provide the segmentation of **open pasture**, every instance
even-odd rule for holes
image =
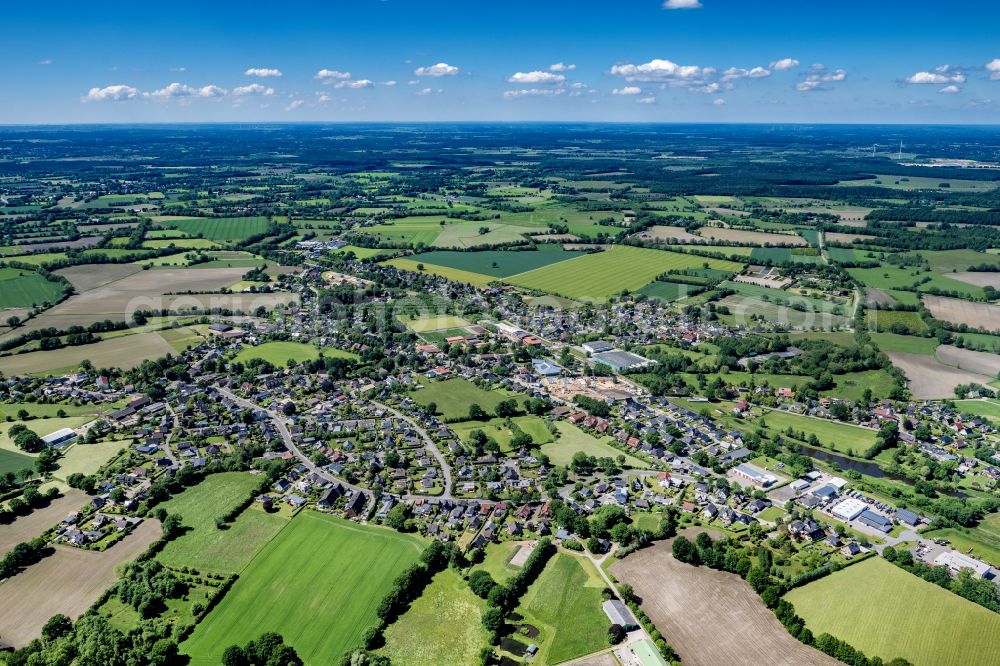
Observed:
[[[62,295],[65,288],[62,284],[45,279],[41,274],[30,270],[11,268],[0,268],[0,310],[11,308],[16,308],[40,306],[44,303],[53,303]]]
[[[556,294],[579,300],[603,301],[613,295],[626,290],[636,292],[660,274],[673,269],[699,268],[705,266],[722,270],[739,270],[741,266],[733,262],[671,252],[626,246],[616,246],[608,250],[587,255],[508,278],[507,282],[518,286]]]
[[[815,635],[825,632],[844,640],[870,656],[879,656],[886,662],[898,656],[906,659],[916,666],[959,666],[996,663],[1000,648],[1000,617],[992,612],[903,570],[876,556],[791,591],[786,596]]]
[[[495,440],[503,452],[512,451],[511,442],[514,436],[514,432],[509,426],[506,418],[494,418],[487,421],[468,421],[453,423],[449,426],[461,440],[467,444],[471,442],[471,433],[480,429],[486,436]],[[544,420],[536,415],[512,417],[511,421],[523,432],[530,436],[535,444],[539,445],[546,444],[553,441],[553,435],[547,430]]]
[[[757,420],[757,424],[761,426],[765,423],[767,428],[775,432],[783,432],[790,427],[797,433],[804,433],[807,438],[811,435],[815,435],[823,447],[843,453],[853,453],[858,455],[875,443],[876,430],[839,422],[777,410],[766,410]]]
[[[560,247],[553,251],[486,251],[478,252],[434,251],[411,256],[410,260],[430,265],[445,267],[500,278],[504,278],[581,256],[582,252],[563,251]]]
[[[985,192],[993,190],[999,185],[995,182],[986,180],[957,179],[911,176],[886,175],[881,174],[872,179],[847,180],[838,182],[837,186],[862,186],[866,187],[870,186],[901,190],[918,190],[927,189],[962,192]]]
[[[928,262],[934,272],[949,273],[956,271],[967,271],[970,267],[985,264],[1000,266],[1000,258],[994,257],[984,253],[969,249],[958,249],[954,250],[928,250],[919,252]]]
[[[882,332],[892,332],[915,335],[920,334],[927,330],[927,326],[918,313],[909,311],[877,310],[866,311],[866,322],[871,330]]]
[[[727,281],[722,283],[721,287],[731,289],[740,295],[780,305],[785,305],[806,312],[821,312],[839,314],[844,314],[847,308],[846,303],[799,295],[792,292],[741,282]]]
[[[472,222],[467,222],[462,224],[453,224],[442,227],[441,232],[432,243],[433,247],[448,248],[469,248],[499,244],[514,244],[527,242],[526,234],[533,233],[543,234],[547,231],[547,227],[528,227],[494,223]]]
[[[0,588],[0,644],[17,648],[38,637],[44,624],[55,614],[65,614],[74,620],[84,613],[117,578],[116,569],[120,564],[133,560],[162,535],[158,521],[147,519],[126,537],[103,552],[97,552],[62,546],[56,547],[55,553],[5,582]]]
[[[790,635],[752,589],[737,575],[704,567],[696,567],[677,561],[671,554],[672,539],[638,551],[612,564],[609,571],[620,581],[631,585],[642,600],[641,606],[688,666],[717,666],[721,664],[768,664],[774,666],[838,666],[840,662],[798,641]],[[719,631],[720,626],[728,627],[726,631]]]
[[[639,294],[666,302],[672,302],[704,291],[704,287],[684,283],[666,282],[657,280],[649,283],[638,291]]]
[[[319,357],[319,350],[311,345],[303,343],[284,341],[273,341],[254,346],[245,345],[234,358],[235,362],[246,364],[250,359],[262,359],[279,368],[285,367],[289,360],[298,363],[309,360],[313,360]]]
[[[467,418],[471,404],[477,404],[488,413],[492,413],[498,403],[511,397],[500,392],[484,390],[464,378],[454,378],[442,381],[429,382],[422,388],[412,393],[413,400],[422,405],[426,405],[432,402],[437,405],[437,410],[445,420],[456,421]]]
[[[747,230],[715,227],[703,227],[697,230],[698,235],[712,241],[722,241],[761,246],[768,245],[805,246],[809,243],[799,235],[771,233]]]
[[[399,257],[381,263],[390,266],[406,271],[434,275],[453,281],[475,286],[485,286],[496,279],[487,275],[415,261],[411,258],[403,258]]]
[[[828,330],[847,325],[848,321],[846,317],[818,311],[800,311],[785,305],[780,305],[773,302],[767,302],[757,299],[737,294],[728,296],[717,303],[728,307],[732,313],[731,320],[737,323],[752,324],[751,316],[762,317],[766,321],[777,322],[799,330]]]
[[[559,434],[554,442],[542,446],[542,453],[546,454],[554,465],[566,466],[570,464],[575,453],[582,452],[587,455],[599,458],[603,457],[616,458],[623,453],[610,444],[613,440],[610,436],[598,439],[574,425],[564,421],[557,421],[555,424]],[[644,469],[648,467],[647,463],[636,457],[625,454],[625,464],[634,468]]]
[[[234,643],[243,644],[266,631],[279,632],[307,664],[325,664],[362,645],[364,631],[376,622],[376,608],[398,574],[417,560],[424,546],[420,539],[383,528],[358,525],[334,516],[308,510],[297,515],[284,530],[256,555],[224,598],[195,629],[190,638],[181,645],[181,652],[192,656],[192,664],[217,665],[226,647]]]

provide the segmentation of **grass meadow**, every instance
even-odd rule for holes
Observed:
[[[448,421],[457,421],[466,419],[469,413],[469,409],[472,404],[477,404],[488,413],[493,413],[498,403],[506,399],[514,397],[520,402],[522,398],[506,395],[499,392],[485,390],[462,378],[454,378],[442,381],[430,382],[423,388],[416,391],[412,394],[412,398],[420,404],[426,405],[432,402],[436,403],[438,412]]]
[[[319,357],[319,349],[307,344],[285,341],[274,341],[255,346],[244,346],[234,359],[235,362],[244,363],[255,358],[264,360],[277,367],[285,367],[289,360],[293,360],[299,363],[303,361],[313,360]]]
[[[1000,650],[1000,616],[931,583],[925,581],[876,556],[789,592],[786,596],[815,635],[826,632],[844,640],[870,656],[878,656],[887,661],[901,656],[916,666],[959,666],[994,663]]]
[[[65,288],[63,284],[47,280],[40,274],[30,270],[11,268],[0,268],[0,309],[30,307],[57,300],[62,294]]]

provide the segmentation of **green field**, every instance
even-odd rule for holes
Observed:
[[[26,410],[31,417],[38,418],[48,418],[57,417],[59,412],[63,411],[67,416],[77,416],[96,415],[98,409],[93,405],[51,404],[35,403],[0,403],[0,417],[17,417],[18,412],[22,409]]]
[[[53,475],[57,478],[65,481],[71,474],[78,473],[88,475],[96,473],[102,466],[117,455],[122,449],[126,448],[131,444],[131,440],[113,440],[94,444],[74,443],[66,449],[58,462],[58,468]]]
[[[936,338],[928,338],[890,333],[874,333],[870,336],[881,351],[889,353],[894,352],[933,355],[936,348],[940,344]]]
[[[608,250],[587,255],[518,275],[505,280],[514,285],[580,300],[602,301],[625,290],[638,291],[660,274],[670,270],[706,267],[724,270],[738,270],[741,266],[733,262],[712,259],[679,253],[626,246],[615,246]]]
[[[160,225],[182,231],[192,236],[199,236],[208,240],[233,242],[240,241],[265,232],[271,227],[267,218],[262,216],[255,217],[215,218],[181,218],[160,217],[156,220]]]
[[[751,324],[750,317],[755,315],[767,321],[779,322],[792,328],[805,329],[830,329],[847,325],[849,321],[846,317],[812,310],[802,311],[780,304],[736,294],[722,299],[719,303],[728,307],[733,314],[720,316],[724,323],[744,323]]]
[[[481,617],[487,603],[473,594],[465,580],[451,567],[435,575],[433,581],[403,615],[385,631],[385,646],[383,651],[395,666],[437,666],[445,664],[476,664],[481,648],[486,647],[488,636],[481,623]]]
[[[1000,567],[1000,513],[994,513],[983,518],[975,528],[966,528],[960,527],[931,530],[923,534],[928,538],[942,538],[947,540],[958,550],[988,562],[995,567]]]
[[[928,261],[933,271],[947,273],[955,271],[966,271],[969,267],[984,264],[991,264],[995,266],[1000,266],[1000,258],[981,252],[969,249],[922,251],[918,252]]]
[[[233,644],[243,644],[268,631],[280,633],[306,663],[312,665],[335,663],[345,652],[360,647],[365,630],[376,622],[376,608],[399,573],[417,561],[424,545],[420,539],[382,528],[358,525],[334,516],[307,510],[297,515],[281,533],[259,552],[217,607],[213,609],[181,646],[181,652],[192,656],[192,665],[218,665],[225,648]]]
[[[345,254],[352,251],[357,259],[366,259],[379,257],[385,255],[392,254],[394,250],[389,250],[374,248],[368,248],[350,245],[347,245],[333,252],[333,254]]]
[[[775,410],[769,410],[756,420],[757,426],[765,422],[769,430],[784,432],[789,426],[797,433],[804,432],[807,438],[814,433],[823,447],[845,453],[852,451],[857,455],[874,444],[876,431],[868,428]]]
[[[704,291],[704,287],[684,283],[666,282],[657,280],[650,283],[639,290],[638,293],[646,296],[666,302],[671,302],[686,297],[691,296]]]
[[[182,517],[182,523],[188,530],[183,535],[168,543],[157,557],[165,564],[174,567],[188,566],[217,573],[239,572],[248,564],[255,554],[287,524],[287,519],[276,514],[269,514],[255,506],[245,509],[227,529],[219,529],[215,523],[215,518],[223,515],[241,503],[256,486],[258,477],[239,472],[227,472],[209,475],[199,484],[185,490],[162,505],[171,514],[176,513]]]
[[[612,624],[602,609],[603,598],[601,591],[606,585],[590,561],[561,551],[550,560],[536,581],[528,588],[517,610],[527,622],[540,629],[540,635],[531,641],[539,646],[538,663],[554,664],[578,657],[607,647],[607,631]]]
[[[381,263],[403,270],[425,274],[436,275],[445,279],[474,286],[486,286],[495,279],[486,275],[457,269],[427,264],[407,258],[396,258]]]
[[[826,632],[849,643],[869,656],[879,656],[885,661],[898,657],[906,659],[916,666],[962,666],[997,663],[997,656],[1000,652],[1000,616],[901,569],[876,556],[794,590],[785,595],[815,635]]]
[[[476,430],[481,430],[489,437],[495,440],[503,451],[511,451],[510,443],[515,433],[507,426],[506,419],[494,418],[484,422],[476,421],[467,421],[450,424],[451,428],[462,441],[468,444],[471,438],[471,433]],[[540,445],[552,442],[554,438],[547,428],[543,419],[537,416],[518,416],[512,418],[512,422],[525,433],[532,437],[535,444]]]
[[[256,346],[244,346],[234,359],[235,362],[244,363],[255,358],[267,361],[276,367],[285,367],[289,360],[293,360],[298,363],[309,360],[313,360],[319,357],[319,350],[308,344],[284,341],[267,342]]]
[[[804,296],[787,291],[740,282],[726,281],[719,286],[730,289],[741,295],[770,303],[785,305],[789,307],[800,308],[807,312],[821,312],[842,315],[848,312],[849,304]]]
[[[63,428],[77,428],[93,420],[93,416],[70,416],[63,418],[58,417],[34,419],[23,423],[42,438]],[[0,423],[0,448],[18,452],[16,446],[7,434],[10,427],[17,421],[8,423]]]
[[[422,405],[426,405],[432,402],[436,403],[438,412],[447,420],[462,420],[468,417],[469,409],[472,404],[477,404],[488,413],[493,413],[498,403],[511,397],[503,393],[484,390],[469,381],[462,378],[455,378],[442,381],[430,382],[423,388],[412,393],[413,400]]]
[[[39,306],[46,302],[53,303],[62,295],[65,289],[63,284],[47,280],[39,273],[24,269],[6,268],[0,268],[0,310],[7,308],[25,308]]]
[[[410,260],[430,265],[445,267],[500,278],[504,278],[581,256],[582,252],[568,252],[558,247],[558,251],[495,251],[465,252],[440,250],[411,256]]]
[[[414,316],[413,320],[408,317],[400,317],[400,321],[408,328],[418,334],[427,332],[451,329],[458,329],[469,325],[469,322],[463,318],[451,315],[425,315],[423,316]]]
[[[898,331],[905,329],[909,335],[917,335],[926,331],[928,327],[917,312],[884,310],[871,310],[866,312],[866,320],[869,326],[880,332]]]
[[[24,469],[29,469],[34,470],[34,465],[35,461],[33,457],[12,450],[0,449],[0,474],[5,474],[8,472],[16,473]]]
[[[472,570],[482,569],[486,571],[498,582],[503,583],[518,571],[518,567],[508,564],[521,547],[515,542],[506,541],[504,542],[492,542],[487,545],[483,561]]]
[[[589,456],[615,458],[623,453],[611,445],[612,438],[608,437],[597,439],[574,425],[563,421],[557,421],[555,425],[559,432],[559,436],[555,442],[542,446],[542,452],[548,456],[553,464],[563,466],[569,465],[575,453],[582,452]],[[626,454],[626,464],[636,468],[648,468],[648,464],[633,456]]]
[[[971,414],[975,416],[988,417],[1000,421],[1000,402],[986,399],[978,400],[955,400],[956,409],[963,414]]]

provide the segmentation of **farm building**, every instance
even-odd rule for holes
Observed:
[[[602,607],[604,611],[613,624],[621,625],[627,632],[639,628],[638,623],[626,605],[621,601],[616,599],[603,602]]]
[[[939,566],[947,566],[950,571],[957,574],[963,569],[969,569],[977,576],[981,578],[986,578],[990,571],[990,565],[974,558],[968,556],[957,551],[951,550],[942,553],[935,558],[934,563]]]
[[[639,368],[654,364],[655,362],[633,353],[619,350],[606,351],[608,352],[597,353],[592,355],[593,360],[597,362],[608,366],[617,371]]]
[[[892,522],[886,517],[872,511],[866,509],[859,515],[858,520],[862,523],[869,526],[884,532],[889,532],[892,528]]]
[[[63,428],[41,438],[46,445],[52,447],[59,447],[70,442],[78,436],[75,431],[69,428]]]
[[[748,464],[742,464],[733,468],[732,472],[737,477],[748,481],[760,487],[766,487],[771,485],[777,481],[777,477],[773,475]]]
[[[867,507],[866,503],[854,498],[849,498],[837,504],[831,511],[832,515],[842,520],[847,521],[854,520],[865,511]]]

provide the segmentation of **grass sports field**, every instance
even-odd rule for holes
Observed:
[[[584,256],[517,275],[505,281],[518,286],[553,293],[575,299],[601,301],[624,290],[637,291],[653,280],[656,276],[669,270],[678,269],[701,268],[707,263],[709,268],[724,270],[737,270],[742,267],[734,262],[712,259],[679,253],[626,246],[616,246],[609,250]]]
[[[484,251],[480,252],[436,251],[421,254],[410,257],[412,261],[421,262],[427,265],[441,266],[499,278],[504,278],[581,256],[582,252],[564,251],[560,248],[555,251]]]
[[[542,446],[542,452],[548,456],[553,464],[564,466],[569,465],[575,453],[582,452],[589,456],[617,458],[622,452],[610,445],[611,437],[606,437],[599,440],[575,426],[563,421],[557,421],[555,425],[559,432],[559,436],[555,442]],[[649,466],[641,460],[626,454],[626,464],[636,468],[645,468]]]
[[[481,623],[481,617],[487,603],[473,594],[465,580],[451,567],[435,575],[432,582],[402,616],[386,630],[384,652],[395,666],[438,666],[442,664],[476,664],[481,648],[486,647],[487,635]]]
[[[226,646],[237,643],[243,644],[267,631],[279,632],[307,664],[333,663],[345,652],[361,646],[363,632],[376,621],[375,610],[397,575],[417,560],[424,547],[419,539],[382,528],[361,526],[336,517],[307,510],[297,515],[285,529],[256,556],[217,607],[210,612],[181,647],[182,652],[192,656],[192,665],[217,665]]]
[[[601,607],[603,600],[601,591],[606,585],[588,559],[560,552],[550,560],[536,581],[528,588],[517,610],[527,622],[537,627],[542,633],[531,641],[539,645],[538,663],[558,663],[599,650],[607,646],[607,631],[611,624]]]
[[[454,421],[462,420],[468,417],[469,409],[472,404],[477,404],[488,413],[492,413],[498,403],[511,397],[502,393],[484,390],[464,379],[456,378],[437,382],[430,382],[423,388],[418,390],[412,394],[413,399],[424,406],[432,402],[436,403],[438,413],[442,415],[445,420]]]
[[[270,225],[266,217],[257,216],[255,217],[218,218],[179,218],[174,219],[163,217],[159,218],[158,223],[163,226],[180,230],[192,236],[199,236],[209,240],[218,241],[240,241],[267,231]]]
[[[64,290],[63,284],[47,280],[40,274],[30,270],[10,268],[0,268],[0,309],[11,308],[31,307],[48,302],[53,302],[61,296]]]
[[[880,656],[884,661],[897,657],[905,658],[916,666],[955,666],[994,663],[1000,650],[1000,616],[876,557],[857,564],[789,592],[786,596],[815,635],[826,632],[846,641],[870,656]]]
[[[240,572],[260,549],[288,524],[287,518],[274,514],[269,514],[254,506],[243,511],[227,529],[219,529],[215,524],[215,518],[224,514],[240,504],[256,486],[258,479],[250,474],[235,472],[210,474],[201,483],[189,488],[162,505],[170,513],[180,514],[184,526],[190,530],[168,544],[157,556],[164,564],[174,567],[188,566],[217,573]]]
[[[308,360],[313,360],[319,357],[319,350],[308,344],[284,341],[276,341],[254,346],[244,346],[233,360],[244,364],[251,359],[258,358],[266,361],[277,367],[285,367],[289,360],[300,362]]]

